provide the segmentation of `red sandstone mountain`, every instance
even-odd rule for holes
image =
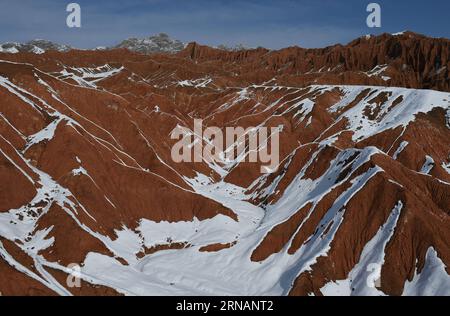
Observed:
[[[176,55],[142,55],[125,50],[50,52],[39,55],[28,53],[0,54],[0,245],[0,292],[4,295],[112,295],[116,294],[281,295],[415,295],[450,294],[450,120],[449,39],[434,39],[408,32],[397,35],[363,37],[348,44],[313,50],[294,47],[272,52],[265,49],[229,52],[192,43]],[[215,165],[204,163],[175,163],[171,157],[171,131],[178,125],[193,128],[193,118],[202,118],[205,126],[282,127],[280,138],[280,168],[273,174],[261,174],[259,163],[228,161]],[[70,263],[81,266],[82,287],[71,288],[67,284]],[[371,279],[377,287],[367,286]]]

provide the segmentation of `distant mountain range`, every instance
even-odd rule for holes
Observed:
[[[124,48],[134,52],[145,54],[160,53],[176,53],[181,51],[188,45],[179,40],[171,38],[168,34],[162,33],[144,38],[129,38],[114,46],[110,47],[99,46],[93,50],[106,50]],[[25,43],[11,42],[7,42],[0,45],[0,52],[9,53],[13,53],[26,52],[30,53],[41,54],[51,50],[64,52],[75,49],[71,46],[40,39],[36,39]],[[233,46],[221,45],[217,46],[218,49],[230,51],[236,51],[248,49],[247,47],[241,44]]]
[[[41,54],[45,52],[50,50],[54,50],[63,52],[68,51],[72,49],[72,47],[65,45],[60,44],[45,40],[40,39],[36,39],[25,43],[9,42],[0,45],[0,52],[9,53],[29,52],[30,53]]]

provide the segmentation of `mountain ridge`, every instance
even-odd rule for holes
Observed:
[[[386,85],[413,88],[432,89],[444,91],[450,91],[450,82],[449,78],[450,66],[449,61],[450,41],[446,39],[431,38],[411,32],[403,32],[396,35],[384,34],[377,36],[364,36],[354,40],[346,45],[336,45],[319,49],[307,49],[296,47],[291,47],[278,50],[270,50],[263,48],[259,48],[247,50],[227,51],[198,44],[194,42],[187,44],[180,52],[172,52],[168,55],[175,55],[193,60],[197,63],[205,64],[209,62],[213,76],[220,63],[228,63],[230,85],[233,80],[231,73],[239,74],[239,80],[245,79],[249,83],[261,83],[271,80],[277,81],[280,85],[335,84],[349,84]],[[83,51],[72,50],[64,53],[83,56]],[[105,54],[114,55],[117,48],[110,50],[101,49]],[[140,59],[137,55],[134,59]],[[233,62],[239,63],[233,66]]]
[[[14,42],[6,42],[0,45],[0,47],[4,45],[10,46],[11,45],[23,46],[30,45],[35,45],[39,48],[45,50],[45,45],[52,46],[47,50],[67,51],[73,49],[83,50],[87,51],[91,50],[95,50],[99,48],[106,49],[127,48],[127,45],[133,44],[128,49],[132,51],[148,54],[162,52],[173,53],[181,51],[186,46],[191,43],[202,45],[194,41],[188,42],[185,43],[177,39],[171,37],[165,33],[158,33],[160,34],[151,35],[143,38],[133,37],[128,38],[115,45],[109,46],[98,46],[95,48],[80,49],[67,45],[43,39],[35,39],[24,43]],[[345,46],[350,44],[354,41],[361,39],[368,39],[383,36],[404,36],[446,40],[446,37],[433,37],[407,30],[402,32],[392,33],[384,33],[377,35],[368,34],[359,37],[346,44],[339,43],[320,48],[303,48],[300,46],[295,45],[277,49],[271,49],[260,46],[257,48],[264,48],[273,51],[282,50],[288,48],[311,49],[324,49],[339,46]],[[222,44],[215,46],[209,46],[209,47],[227,51],[239,51],[256,49],[242,44],[229,45]],[[23,48],[21,52],[33,52],[32,49]],[[139,43],[143,46],[141,49],[131,47],[134,45],[138,45]],[[8,52],[6,47],[4,52]],[[12,51],[12,53],[16,53],[16,51]]]
[[[142,38],[132,37],[126,39],[116,45],[108,46],[97,46],[96,48],[88,49],[80,49],[85,51],[94,50],[108,50],[124,48],[134,52],[143,54],[164,53],[177,53],[183,50],[187,44],[172,38],[167,33],[161,33]],[[0,45],[0,52],[9,53],[13,53],[26,52],[30,53],[41,54],[52,50],[62,52],[66,52],[70,50],[81,50],[76,48],[63,44],[41,39],[35,39],[25,43],[11,42],[6,42]],[[241,44],[234,45],[236,46],[218,45],[218,49],[229,51],[237,51],[250,49]]]

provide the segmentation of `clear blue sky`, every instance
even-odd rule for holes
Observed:
[[[11,41],[25,41],[36,38],[42,38],[72,45],[81,48],[88,48],[115,44],[128,37],[142,37],[161,32],[167,33],[173,37],[186,42],[193,41],[210,45],[242,43],[251,47],[261,46],[272,48],[278,48],[295,45],[305,47],[321,47],[337,43],[346,43],[360,35],[409,30],[435,37],[450,37],[450,0],[257,0],[67,0],[0,0],[0,42]],[[82,10],[82,29],[68,29],[65,23],[67,14],[64,9],[70,1],[80,3]],[[366,7],[369,2],[378,2],[382,7],[382,29],[369,29],[365,23],[367,15]]]

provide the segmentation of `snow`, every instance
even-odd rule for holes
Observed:
[[[120,254],[120,256],[129,262],[137,262],[136,254],[140,252],[142,248],[142,241],[139,235],[134,231],[124,226],[121,230],[114,230],[118,238],[112,241],[108,241],[108,245],[111,250],[116,254]]]
[[[4,157],[18,170],[33,184],[35,183],[35,182],[31,176],[27,173],[11,158],[0,148],[0,153],[3,154]],[[3,140],[4,138],[1,134],[0,137],[2,137]]]
[[[446,112],[446,125],[450,130],[450,108],[448,108]]]
[[[402,126],[405,127],[415,120],[416,115],[420,113],[427,113],[436,108],[442,108],[446,110],[450,107],[450,93],[427,90],[420,90],[401,88],[369,87],[364,86],[334,86],[341,90],[344,96],[341,100],[329,109],[330,112],[334,113],[342,109],[351,102],[366,89],[370,89],[372,93],[370,93],[357,104],[343,113],[337,121],[337,122],[344,118],[348,119],[348,129],[354,131],[353,138],[354,141],[360,141],[379,133]],[[380,106],[380,110],[375,119],[369,119],[364,113],[364,109],[370,106],[369,101],[382,93],[388,95],[388,101]],[[393,104],[400,96],[404,99],[394,107]]]
[[[49,279],[48,274],[46,274],[42,277],[38,275],[21,264],[14,259],[5,249],[2,242],[0,240],[0,257],[13,267],[31,278],[43,284],[53,290],[57,293],[61,295],[71,295],[68,291],[60,286],[53,278]],[[34,263],[37,269],[39,266],[35,259]]]
[[[379,76],[380,75],[387,70],[388,66],[388,65],[384,64],[386,65],[378,65],[373,68],[373,69],[366,73],[369,77],[375,76]]]
[[[239,217],[238,223],[221,215],[209,220],[203,224],[199,221],[173,223],[163,222],[158,223],[143,220],[137,229],[147,245],[167,244],[169,239],[173,242],[186,242],[191,246],[184,249],[161,251],[138,260],[133,259],[130,267],[123,266],[112,258],[92,253],[86,258],[82,273],[98,279],[102,279],[104,283],[132,294],[171,295],[230,295],[234,294],[249,295],[267,294],[272,295],[286,294],[300,270],[308,269],[320,254],[325,254],[342,218],[338,211],[378,170],[373,170],[355,179],[352,187],[341,196],[336,204],[324,218],[322,222],[335,221],[333,227],[325,236],[323,231],[311,241],[310,245],[302,249],[297,255],[287,255],[287,248],[280,253],[273,255],[261,263],[251,262],[249,257],[254,248],[273,226],[278,223],[275,219],[270,225],[267,219],[268,212],[243,200],[245,198],[244,189],[225,183],[212,183],[204,175],[190,181],[198,193],[218,201],[232,209]],[[203,253],[198,251],[199,247],[215,242],[228,243],[236,240],[237,244],[230,248],[216,253]],[[137,250],[142,241],[128,231],[121,238],[120,244],[132,243],[129,249]],[[286,205],[282,204],[275,207],[279,212],[283,211]],[[362,155],[358,165],[367,159],[368,155]],[[106,275],[105,270],[111,271]]]
[[[399,201],[390,214],[386,222],[378,231],[375,235],[365,246],[361,254],[359,261],[351,271],[346,280],[339,280],[335,282],[330,282],[321,288],[321,292],[326,296],[346,295],[347,296],[383,296],[384,294],[375,287],[375,282],[381,278],[381,269],[384,262],[385,252],[386,246],[392,237],[403,207],[403,203]]]
[[[194,220],[190,222],[155,222],[143,219],[134,231],[124,228],[118,234],[116,241],[108,241],[109,248],[129,262],[130,266],[124,266],[113,258],[94,253],[88,254],[82,269],[82,276],[92,278],[127,294],[142,295],[278,295],[287,293],[298,274],[309,269],[320,255],[325,255],[344,216],[339,211],[379,170],[375,168],[355,178],[352,182],[352,186],[338,198],[335,204],[324,217],[321,224],[334,222],[326,234],[323,228],[294,255],[289,255],[286,249],[260,263],[250,261],[249,258],[253,250],[270,230],[282,220],[289,217],[293,210],[297,210],[297,200],[304,187],[298,187],[298,181],[304,181],[321,193],[326,187],[325,182],[334,180],[340,175],[338,165],[355,152],[350,150],[340,156],[330,168],[329,172],[318,181],[304,180],[299,177],[286,193],[290,197],[266,210],[246,202],[245,189],[224,182],[214,183],[207,177],[200,174],[195,179],[187,179],[197,193],[217,201],[233,210],[238,216],[237,222],[225,216],[220,215],[205,221]],[[136,254],[144,246],[149,247],[173,243],[180,242],[190,245],[183,249],[162,251],[137,259]],[[199,252],[200,247],[215,243],[230,243],[237,242],[233,247],[214,253]],[[373,148],[361,152],[360,157],[353,162],[354,171],[378,151]],[[306,202],[311,199],[320,198],[320,194],[306,194],[299,198]],[[326,180],[333,174],[332,180]]]
[[[110,64],[106,64],[101,66],[88,68],[90,67],[66,67],[60,72],[56,74],[58,78],[64,80],[71,79],[77,82],[80,86],[92,88],[97,89],[96,83],[100,81],[113,76],[121,72],[124,68],[123,66],[119,68],[115,68],[109,65]]]
[[[32,254],[38,255],[38,252],[46,249],[53,245],[55,238],[53,237],[47,238],[48,234],[53,230],[53,226],[51,226],[47,228],[42,230],[36,231],[32,239],[28,240],[26,239],[24,242],[23,247],[30,253],[34,253]]]
[[[250,99],[250,94],[248,88],[245,88],[236,93],[236,96],[233,98],[231,103],[226,102],[218,108],[220,110],[219,111],[215,113],[219,113],[222,111],[224,111],[238,104],[243,101],[246,101]]]
[[[41,54],[46,53],[44,52],[46,51],[41,48],[34,46],[31,52],[35,54],[39,54],[37,55]]]
[[[210,84],[214,81],[210,78],[207,77],[203,78],[196,79],[190,80],[186,80],[180,81],[176,84],[179,86],[184,87],[205,88]]]
[[[446,270],[446,266],[439,257],[435,249],[430,247],[426,254],[424,267],[420,273],[416,271],[412,281],[406,281],[403,294],[405,296],[450,296],[450,277]]]
[[[159,223],[144,219],[140,221],[139,225],[135,230],[131,230],[124,226],[121,230],[116,230],[117,239],[113,241],[108,242],[109,247],[117,254],[131,263],[137,264],[138,260],[136,254],[144,250],[144,247],[149,248],[164,245],[170,245],[174,243],[184,243],[187,245],[204,246],[217,243],[221,243],[226,240],[231,244],[235,239],[239,224],[225,215],[217,215],[216,217],[203,221],[201,221],[196,218],[189,222],[159,222]]]
[[[362,72],[369,77],[378,77],[385,81],[387,81],[391,80],[391,77],[382,74],[388,69],[388,65],[386,64],[382,65],[378,65],[376,66],[371,70],[367,72]]]
[[[312,100],[308,99],[303,99],[303,100],[293,105],[292,108],[294,108],[298,109],[296,113],[294,114],[294,118],[298,118],[299,122],[303,122],[306,118],[312,111],[314,107],[315,103]]]
[[[86,176],[88,175],[87,171],[83,167],[79,167],[79,168],[72,170],[72,175],[77,176],[82,175],[86,175]]]
[[[233,242],[239,230],[239,224],[225,215],[217,215],[216,217],[202,221],[195,218],[190,222],[173,222],[175,223],[163,222],[158,223],[147,220],[142,220],[137,230],[140,231],[144,239],[144,243],[146,247],[150,248],[154,246],[174,243],[187,243],[207,245],[217,243],[221,243],[225,241]]]
[[[402,143],[401,143],[396,151],[393,156],[393,159],[396,160],[398,159],[398,157],[409,144],[410,143],[406,141],[402,141]]]
[[[42,130],[33,135],[29,136],[27,140],[27,144],[25,148],[25,152],[27,150],[34,145],[42,142],[51,140],[54,136],[55,135],[55,131],[59,124],[62,120],[62,118],[55,118],[49,125]]]
[[[258,286],[249,281],[256,279],[255,274],[266,279],[274,279],[267,284],[272,285],[277,276],[264,272],[274,268],[270,265],[265,266],[262,272],[254,268],[262,266],[247,260],[254,244],[258,240],[252,233],[256,228],[264,212],[259,208],[247,202],[235,199],[243,196],[243,189],[229,184],[209,184],[208,179],[201,177],[192,181],[194,187],[203,195],[213,197],[237,212],[239,217],[239,223],[221,214],[204,222],[195,219],[191,222],[178,222],[174,223],[162,222],[158,223],[146,220],[142,221],[137,229],[143,237],[145,245],[149,247],[160,244],[169,244],[173,242],[188,242],[190,247],[176,251],[170,250],[159,252],[144,258],[133,264],[134,268],[130,269],[120,265],[111,258],[103,257],[99,258],[99,254],[90,254],[86,259],[83,273],[106,279],[108,284],[113,284],[135,294],[170,295],[178,294],[199,295],[210,295],[216,293],[226,295],[236,293],[259,292]],[[231,243],[238,237],[243,238],[248,238],[250,243],[245,242],[237,244],[233,247],[217,253],[204,253],[198,251],[201,246],[216,243]],[[118,272],[105,276],[103,272],[106,267]],[[236,271],[236,266],[240,266],[249,273],[242,274]],[[236,256],[230,255],[230,251],[237,252]],[[127,279],[123,279],[119,276],[127,274]],[[126,239],[133,240],[130,234]],[[136,249],[139,241],[135,240]],[[181,266],[176,262],[184,262]]]
[[[37,54],[42,54],[46,52],[46,50],[67,51],[71,49],[69,46],[65,45],[58,44],[48,41],[40,39],[36,39],[25,43],[11,42],[0,44],[0,52],[9,53],[15,54],[21,52],[25,52]]]
[[[58,204],[62,209],[67,210],[74,207],[74,203],[68,198],[73,195],[67,189],[63,188],[58,184],[49,176],[32,165],[16,151],[17,155],[39,179],[35,197],[27,204],[17,209],[13,209],[0,214],[0,236],[11,241],[21,241],[17,245],[34,260],[34,265],[41,276],[35,274],[14,260],[5,250],[0,241],[0,255],[8,262],[19,270],[53,290],[60,295],[70,295],[70,293],[63,287],[48,273],[44,270],[42,266],[46,261],[38,254],[41,250],[46,249],[53,244],[55,238],[46,238],[53,228],[51,227],[41,230],[36,230],[39,218],[46,214],[53,203]],[[45,207],[36,207],[40,203],[44,203]],[[31,174],[27,176],[32,181]],[[7,139],[3,139],[8,143]]]
[[[183,178],[195,193],[213,200],[231,209],[237,216],[238,220],[219,214],[209,219],[172,222],[157,222],[142,218],[134,229],[124,226],[115,231],[116,237],[110,238],[92,230],[78,219],[79,211],[85,212],[90,219],[97,221],[83,205],[79,203],[69,190],[61,186],[47,174],[36,168],[23,158],[25,164],[33,171],[36,181],[11,158],[1,151],[32,183],[38,182],[36,196],[28,205],[0,214],[0,236],[9,240],[20,240],[24,251],[32,257],[40,276],[20,265],[11,258],[0,242],[0,255],[20,270],[63,295],[69,295],[54,278],[45,271],[45,266],[68,272],[66,267],[54,262],[47,262],[38,252],[49,247],[56,241],[50,236],[53,227],[36,230],[38,218],[27,215],[30,210],[46,214],[52,202],[58,204],[84,231],[100,241],[112,252],[114,257],[92,252],[85,258],[81,273],[82,278],[94,283],[109,286],[126,295],[284,295],[289,292],[295,279],[303,272],[310,271],[313,264],[322,256],[326,256],[345,216],[345,207],[374,176],[384,171],[377,166],[359,174],[360,167],[368,162],[374,154],[384,154],[375,147],[342,150],[322,176],[314,180],[305,177],[308,169],[315,162],[321,151],[334,142],[335,134],[319,143],[308,162],[287,187],[278,202],[264,206],[250,204],[248,189],[221,181],[214,183],[207,175],[199,174],[193,179]],[[368,96],[337,119],[349,118],[349,128],[356,131],[354,138],[361,139],[390,128],[409,124],[417,113],[430,111],[435,106],[448,107],[448,94],[443,93],[395,88],[369,87],[373,93],[370,99],[383,92],[392,93],[386,105],[382,105],[376,121],[356,114],[367,106]],[[293,256],[287,252],[292,240],[281,250],[261,262],[251,262],[250,257],[254,250],[274,227],[289,219],[302,207],[310,203],[314,205],[297,229],[301,230],[312,215],[318,202],[342,182],[337,181],[345,167],[351,169],[343,181],[351,179],[349,188],[339,196],[321,219],[316,232]],[[376,289],[367,287],[367,267],[371,264],[383,265],[386,247],[393,235],[403,204],[399,201],[381,228],[364,248],[358,263],[352,270],[347,279],[329,283],[322,290],[323,294],[368,295],[384,295]],[[53,121],[42,130],[28,138],[27,148],[43,141],[51,141],[60,122],[79,127],[76,121],[52,109]],[[434,267],[426,274],[427,268],[405,287],[405,291],[418,291],[427,278],[431,278],[438,289],[450,289],[448,285],[440,285],[442,265],[437,265],[440,259],[431,255],[427,260]],[[343,93],[343,98],[331,111],[341,110],[367,87],[355,86],[312,86],[307,91],[328,91],[338,87]],[[78,77],[91,84],[117,73],[117,69],[99,68],[77,68]],[[315,101],[309,99],[296,99],[286,107],[301,121],[310,120]],[[278,183],[284,178],[282,174],[269,184],[267,175],[254,182],[254,186],[268,185],[258,193],[267,196],[274,194]],[[0,84],[37,110],[37,105],[27,98],[25,92],[5,78],[0,77]],[[138,258],[145,248],[182,243],[187,246],[182,249],[161,251]],[[250,98],[249,88],[243,88],[219,110],[225,109]],[[230,248],[215,252],[199,252],[200,248],[216,243],[233,244]],[[78,157],[74,157],[79,166],[71,171],[74,176],[87,176],[94,182]],[[85,132],[101,144],[107,143],[125,155],[113,136],[109,134],[114,144]],[[388,109],[400,94],[404,100],[388,113]],[[408,144],[404,140],[394,154],[395,160]],[[44,200],[48,205],[42,209],[32,206]],[[292,161],[293,153],[283,163],[287,168]],[[224,177],[230,169],[220,167],[219,171]],[[286,105],[279,100],[268,107]],[[80,115],[61,101],[76,117]],[[129,265],[124,265],[116,259],[123,258]],[[286,89],[286,87],[263,87],[269,89]],[[136,161],[136,170],[144,171]],[[38,81],[52,91],[51,87],[42,81]],[[41,99],[44,107],[52,108]],[[53,90],[52,97],[60,101]],[[105,195],[105,199],[114,207],[110,199]],[[134,168],[119,160],[125,167]],[[158,156],[162,165],[166,163]]]
[[[7,53],[15,54],[20,52],[19,51],[16,47],[4,48],[1,46],[0,47],[0,52]]]
[[[83,67],[84,68],[71,67],[70,69],[76,72],[81,74],[80,78],[87,79],[95,79],[95,81],[98,81],[112,76],[122,71],[124,68],[123,66],[119,68],[115,68],[109,65],[110,64],[105,64],[105,65],[93,68],[89,68]]]
[[[188,45],[181,42],[181,41],[170,38],[167,34],[161,33],[160,34],[141,39],[135,38],[130,38],[124,41],[114,48],[126,48],[130,50],[135,52],[147,54],[164,52],[169,53],[175,53],[180,51]]]
[[[0,86],[1,86],[6,89],[10,92],[15,95],[22,101],[29,105],[33,108],[42,116],[40,107],[35,104],[29,99],[20,92],[25,92],[21,88],[15,85],[8,79],[2,76],[0,76]]]
[[[357,194],[372,177],[381,170],[377,168],[372,168],[367,172],[357,177],[351,181],[352,186],[339,196],[335,201],[333,205],[327,212],[322,219],[316,229],[316,233],[309,238],[307,243],[302,245],[295,255],[299,258],[297,262],[298,268],[296,275],[299,275],[304,272],[311,270],[312,265],[316,263],[319,257],[326,256],[331,247],[331,243],[344,218],[345,212],[345,207],[350,200]],[[302,226],[306,220],[299,226],[298,231]],[[308,213],[307,218],[312,214]]]
[[[0,112],[0,118],[4,120],[4,122],[6,122],[8,126],[12,128],[22,139],[25,139],[25,135],[14,126],[3,114],[3,113]]]
[[[446,172],[450,174],[450,163],[442,163],[442,166]]]
[[[435,163],[432,157],[426,155],[424,164],[423,165],[420,171],[420,173],[429,174],[433,168],[435,164]]]

